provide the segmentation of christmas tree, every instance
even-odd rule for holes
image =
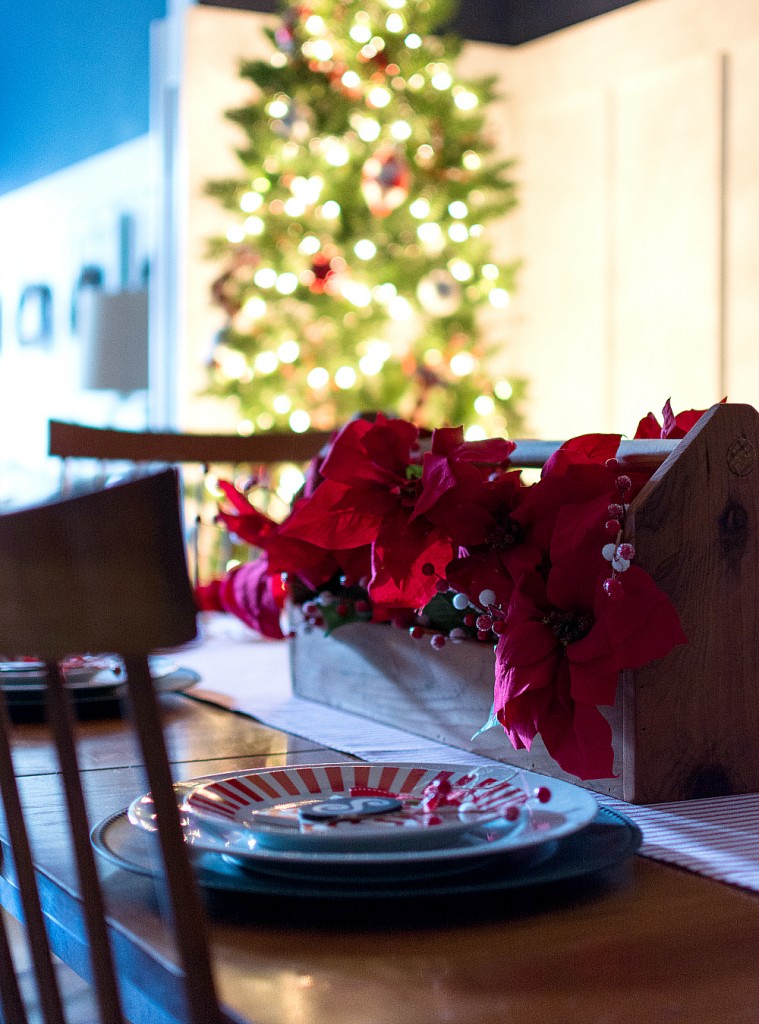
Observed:
[[[468,424],[470,437],[514,432],[518,425],[518,384],[491,370],[492,359],[504,350],[505,323],[494,314],[508,305],[515,267],[494,262],[484,226],[510,209],[515,201],[509,161],[498,160],[484,127],[485,108],[495,95],[495,80],[457,81],[454,66],[462,44],[457,37],[432,34],[454,14],[450,0],[312,0],[285,6],[279,26],[268,33],[273,49],[270,59],[244,62],[239,73],[253,85],[250,104],[226,113],[245,133],[240,179],[209,182],[208,190],[231,214],[225,236],[211,240],[209,255],[224,267],[212,294],[229,318],[214,350],[208,391],[239,401],[240,431],[330,429],[359,411],[383,410],[423,425]],[[482,312],[488,308],[497,329],[481,330]]]

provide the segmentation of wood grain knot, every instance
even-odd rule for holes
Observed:
[[[685,791],[683,795],[684,799],[693,799],[706,798],[730,795],[734,790],[728,773],[722,765],[703,765],[693,772],[685,784]]]
[[[730,472],[737,476],[744,476],[753,471],[757,457],[756,445],[746,437],[742,436],[735,439],[730,445],[727,452],[727,464]]]
[[[735,500],[727,501],[718,519],[718,539],[721,558],[727,562],[731,570],[738,571],[747,546],[749,530],[749,515],[744,506]]]

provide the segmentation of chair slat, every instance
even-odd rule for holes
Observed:
[[[129,694],[151,794],[153,799],[157,818],[163,826],[158,833],[165,873],[165,878],[181,959],[193,967],[186,975],[186,987],[191,1024],[222,1024],[225,1019],[220,1012],[215,992],[215,986],[207,951],[207,940],[202,903],[193,876],[183,837],[164,736],[160,724],[160,713],[147,662],[145,658],[129,658],[125,662]]]
[[[51,663],[46,665],[47,679],[47,702],[51,726],[60,765],[72,841],[81,892],[86,895],[81,902],[88,940],[88,948],[93,984],[103,1024],[124,1024],[124,1018],[106,921],[105,905],[92,847],[89,838],[89,826],[79,770],[74,737],[75,721],[63,675],[57,664]]]
[[[30,844],[17,783],[13,767],[10,718],[7,709],[5,696],[0,690],[0,790],[13,857],[16,877],[37,989],[46,1024],[65,1024],[61,997],[40,902]],[[6,1020],[25,1022],[26,1016],[17,1016],[16,996],[20,997],[17,986],[5,979],[0,993],[2,997]]]
[[[284,432],[270,432],[248,436],[213,434],[192,434],[154,431],[134,432],[50,420],[48,454],[64,458],[88,458],[110,461],[213,464],[269,464],[279,462],[306,462],[315,457],[332,436],[330,431]]]
[[[5,1021],[11,1021],[15,1024],[28,1024],[28,1016],[21,995],[4,918],[0,916],[0,1012]]]
[[[196,612],[188,572],[180,512],[179,479],[177,469],[164,469],[127,482],[33,508],[0,515],[0,651],[39,656],[46,662],[48,717],[58,755],[101,1024],[124,1024],[118,975],[110,945],[105,898],[90,840],[90,824],[77,759],[75,718],[60,662],[70,654],[92,652],[121,654],[126,670],[133,722],[145,763],[147,782],[155,798],[161,868],[169,896],[168,907],[185,982],[187,1024],[227,1024],[219,1006],[209,952],[204,910],[183,838],[162,729],[160,708],[150,674],[148,656],[154,649],[176,647],[196,636]],[[27,830],[14,772],[7,708],[0,694],[0,787],[24,914],[46,1024],[64,1024]],[[18,1010],[18,987],[10,978],[0,983],[6,1018],[16,1024],[25,1021]],[[12,971],[12,958],[4,955],[0,934],[0,970]]]

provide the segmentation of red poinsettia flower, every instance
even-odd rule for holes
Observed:
[[[632,565],[624,575],[624,598],[613,602],[603,592],[600,576],[595,582],[592,604],[577,605],[575,586],[568,586],[569,573],[549,574],[547,584],[539,573],[526,574],[517,584],[507,614],[507,629],[500,638],[496,649],[495,712],[515,748],[529,748],[539,732],[549,753],[564,770],[583,779],[611,777],[614,768],[610,726],[597,707],[614,703],[620,670],[637,668],[668,653],[675,645],[686,642],[677,614],[667,597],[641,568]]]
[[[559,513],[564,506],[602,496],[609,497],[614,493],[615,472],[606,467],[607,461],[616,456],[621,436],[616,434],[594,434],[580,436],[567,442],[548,459],[543,468],[540,480],[529,488],[513,515],[525,535],[544,552],[550,551],[553,534]]]
[[[220,481],[219,486],[235,511],[221,509],[216,516],[227,528],[245,542],[266,552],[270,574],[287,573],[298,577],[308,586],[315,589],[327,582],[342,567],[335,554],[313,544],[283,535],[282,524],[278,524],[252,505],[232,484],[226,481]],[[355,554],[350,560],[352,572],[357,572],[356,578],[369,570],[369,548],[362,552],[361,565],[357,567]],[[296,505],[309,499],[300,499]]]
[[[430,452],[424,455],[421,488],[412,519],[422,515],[441,528],[459,550],[459,556],[448,564],[445,571],[446,579],[453,588],[466,593],[475,600],[483,589],[493,590],[499,603],[507,603],[513,586],[513,577],[526,569],[533,568],[540,553],[522,546],[519,528],[511,516],[523,490],[519,473],[505,471],[515,444],[502,438],[468,442],[463,439],[463,428],[443,428],[433,432]]]
[[[372,574],[368,589],[373,600],[389,606],[422,607],[435,594],[435,576],[422,573],[422,565],[430,562],[437,573],[441,573],[453,554],[453,545],[442,530],[423,517],[412,519],[420,474],[419,429],[411,423],[378,414],[375,421],[357,420],[347,423],[335,440],[321,467],[322,481],[309,498],[301,502],[282,526],[281,535],[334,551],[370,544],[372,553]]]
[[[280,639],[284,637],[280,624],[281,603],[275,590],[277,584],[271,573],[266,556],[264,555],[251,562],[239,565],[227,573],[221,582],[219,597],[222,609],[236,616],[252,628],[264,636],[274,639]]]
[[[653,413],[649,412],[639,423],[635,435],[635,439],[679,439],[685,436],[707,410],[687,410],[674,415],[669,398],[662,409],[662,424],[659,423]],[[722,403],[726,403],[726,398],[722,398]]]
[[[194,588],[194,593],[195,603],[198,611],[223,611],[224,609],[220,602],[219,595],[222,579],[215,579],[203,584],[197,584]]]

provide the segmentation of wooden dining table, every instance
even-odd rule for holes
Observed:
[[[759,897],[748,892],[638,855],[608,869],[574,879],[459,898],[447,893],[444,880],[433,897],[335,900],[206,892],[215,968],[221,997],[231,1021],[270,1024],[642,1024],[756,1024],[759,1019]],[[83,977],[88,969],[76,877],[66,836],[58,770],[43,724],[27,720],[15,728],[17,772],[22,776],[22,796],[31,814],[35,862],[41,879],[44,909],[57,955]],[[350,760],[346,755],[194,698],[192,692],[162,696],[168,745],[176,778],[193,778],[237,769]],[[160,915],[160,895],[152,879],[100,860],[128,1017],[139,1024],[170,1024],[177,1019],[180,992],[169,933]],[[113,711],[81,721],[81,765],[91,818],[95,822],[119,811],[145,789],[139,758],[125,719]],[[18,913],[17,895],[3,837],[0,901],[10,913]]]

